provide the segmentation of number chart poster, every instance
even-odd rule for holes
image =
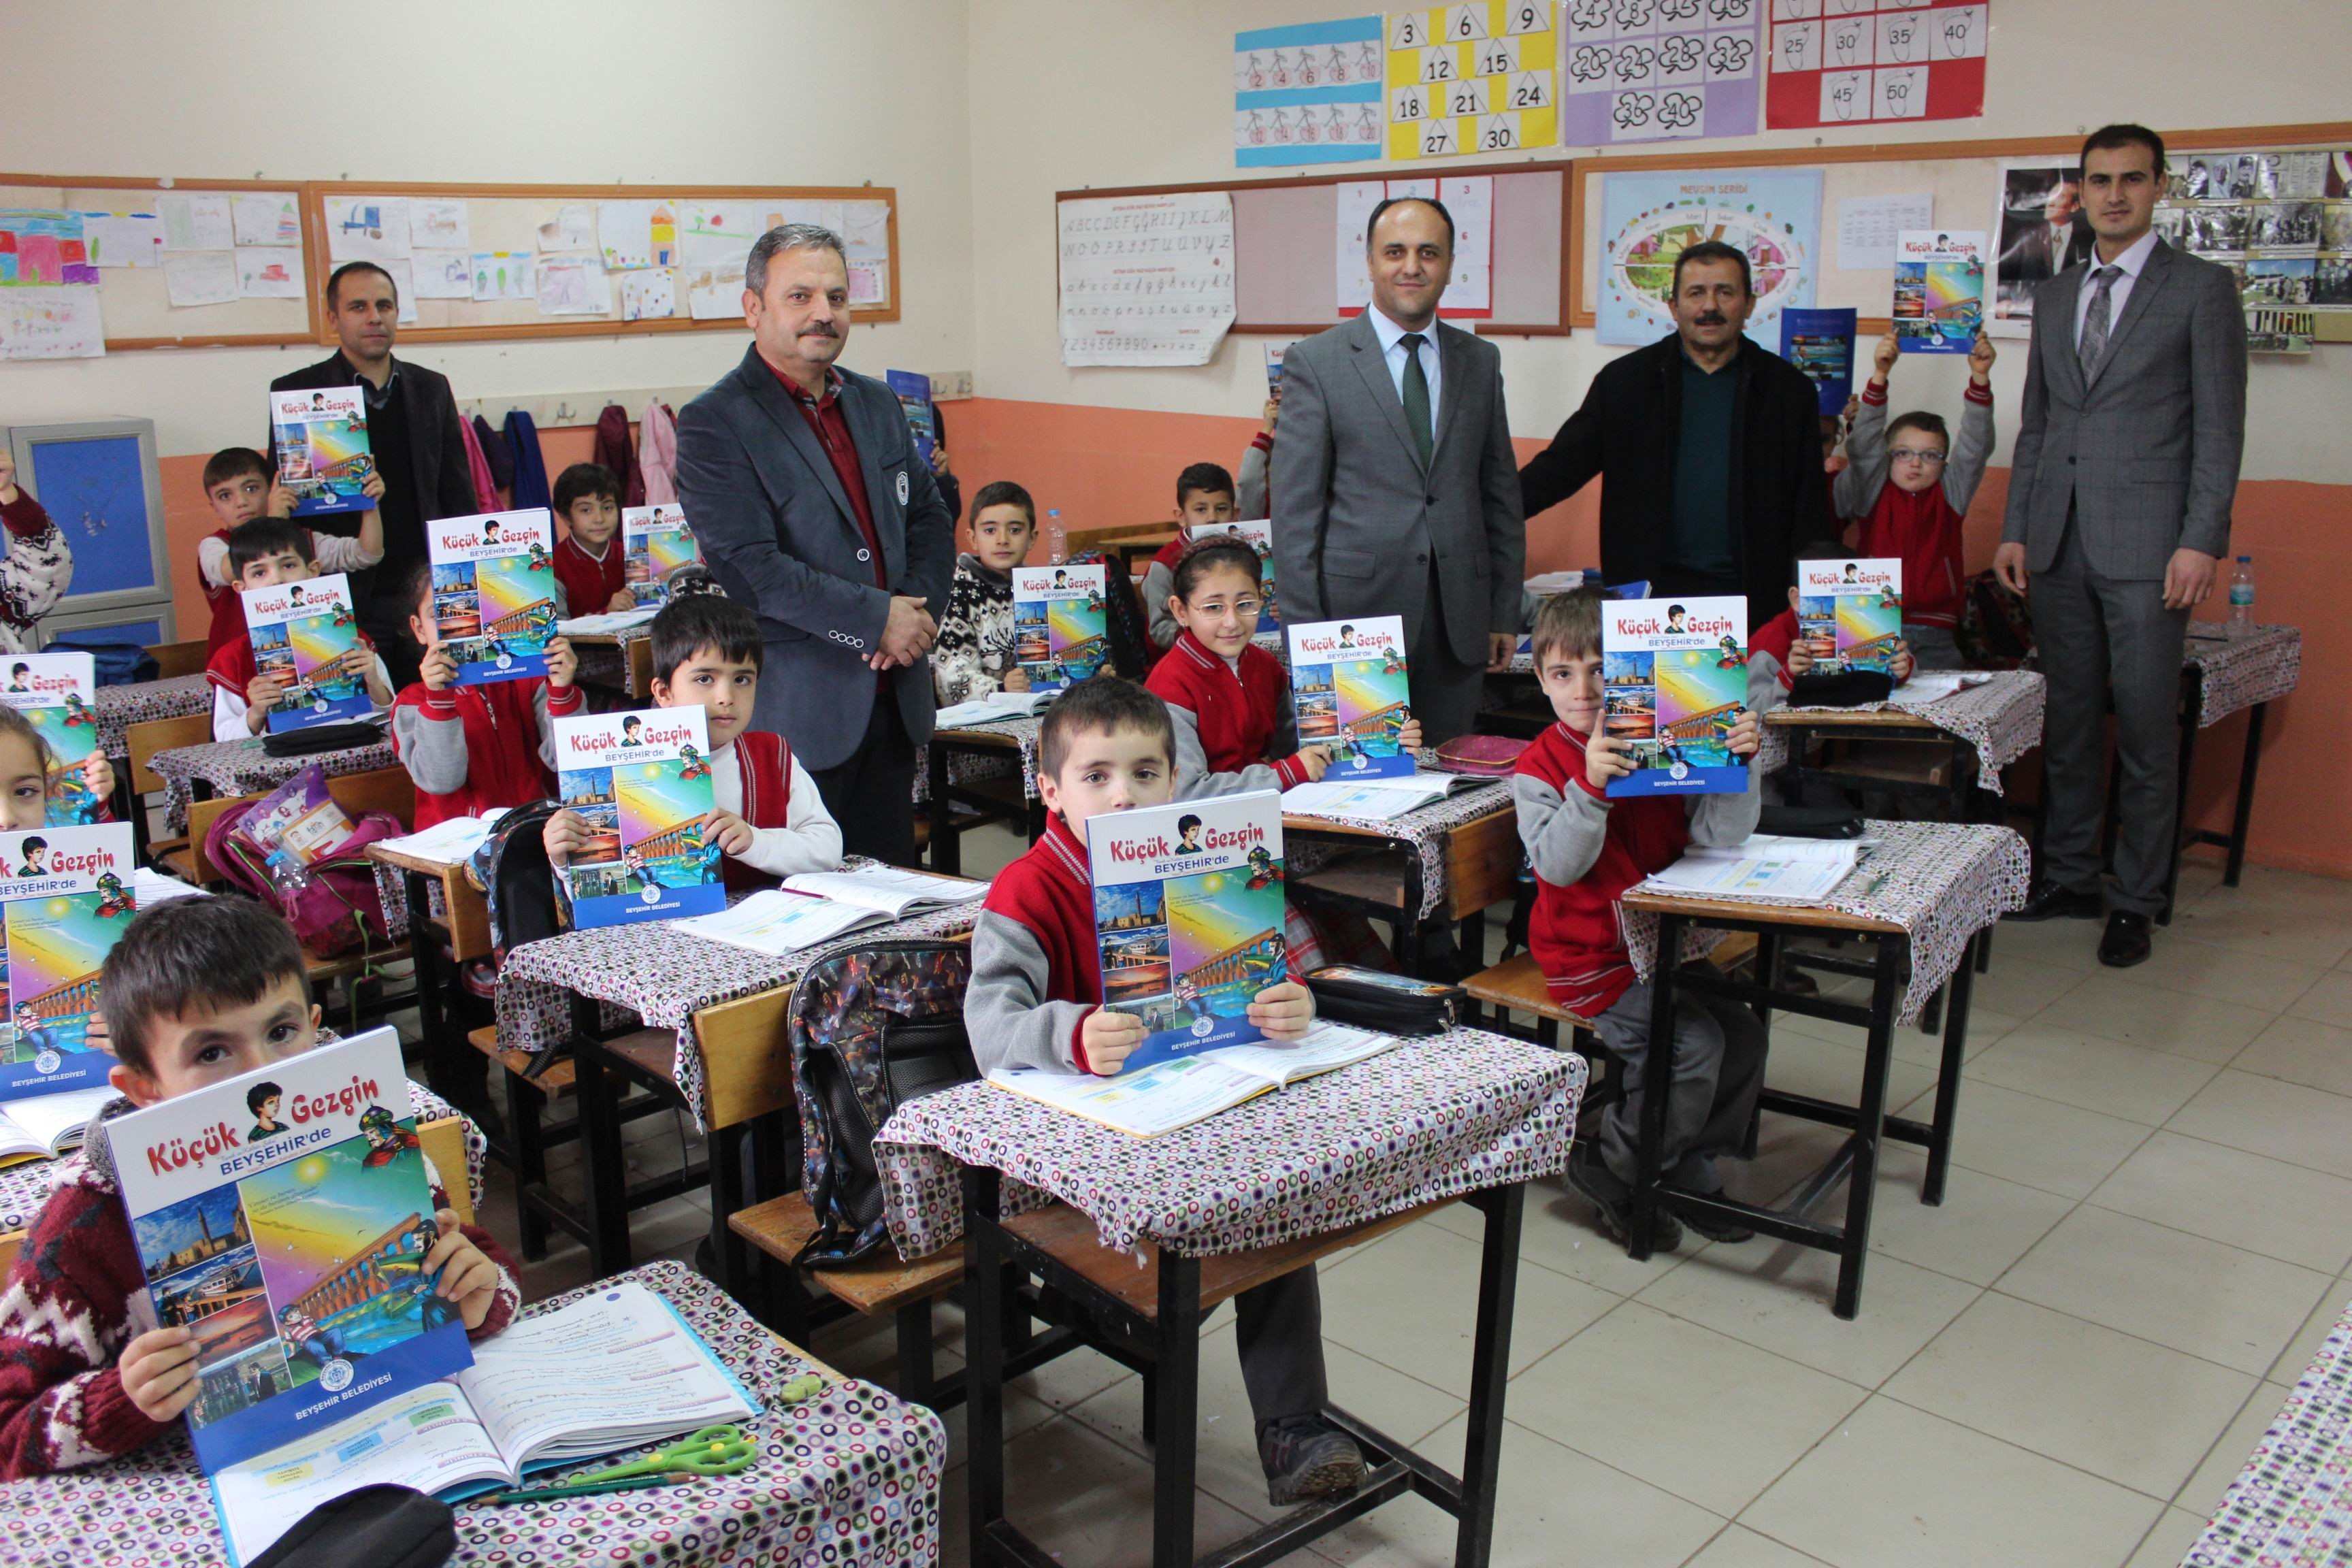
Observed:
[[[1399,161],[1550,146],[1558,142],[1558,30],[1553,26],[1553,0],[1471,0],[1466,3],[1390,14],[1386,18],[1388,132],[1387,156]]]
[[[1734,170],[1612,174],[1602,178],[1602,268],[1595,314],[1599,342],[1618,345],[1645,345],[1675,329],[1668,305],[1675,260],[1685,247],[1704,240],[1722,240],[1748,254],[1757,301],[1746,331],[1759,343],[1778,342],[1781,310],[1812,306],[1818,258],[1822,177],[1820,171]]]
[[[1592,145],[1670,139],[1748,135],[1758,130],[1762,66],[1761,8],[1768,0],[1572,0],[1567,8],[1562,126],[1566,142]]]
[[[1381,16],[1375,14],[1323,22],[1237,32],[1234,54],[1235,163],[1244,168],[1373,160],[1383,154]]]
[[[1766,124],[1772,129],[1807,129],[1831,125],[1979,117],[1983,110],[1990,0],[1771,0],[1770,75],[1766,96]]]

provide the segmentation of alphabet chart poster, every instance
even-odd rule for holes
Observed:
[[[1768,0],[1572,0],[1567,8],[1562,120],[1564,139],[1571,145],[1753,134],[1758,128],[1762,58],[1761,9]]]
[[[1802,128],[1899,121],[1974,118],[1982,115],[1990,0],[1770,0],[1772,28],[1765,121],[1770,129]]]
[[[1398,160],[1492,153],[1552,145],[1558,142],[1558,32],[1553,24],[1554,0],[1470,0],[1458,4],[1389,14],[1386,19],[1387,156]]]

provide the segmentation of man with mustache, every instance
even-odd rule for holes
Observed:
[[[1827,528],[1816,391],[1802,373],[1743,334],[1755,302],[1748,258],[1732,246],[1711,240],[1687,247],[1676,261],[1671,307],[1677,331],[1652,346],[1623,354],[1595,375],[1582,405],[1519,475],[1523,510],[1528,518],[1570,498],[1598,474],[1606,477],[1601,501],[1601,565],[1607,583],[1648,580],[1653,595],[1739,595],[1748,600],[1750,626],[1761,625],[1785,607],[1789,563],[1797,544],[1821,539]]]
[[[758,616],[765,651],[751,728],[782,734],[842,829],[845,850],[909,867],[915,863],[912,794],[916,749],[931,736],[935,704],[929,657],[953,571],[953,519],[914,442],[899,401],[882,382],[838,367],[851,318],[845,242],[818,225],[782,224],[759,237],[747,258],[742,310],[754,340],[738,366],[679,413],[677,481],[681,503],[720,586]]]

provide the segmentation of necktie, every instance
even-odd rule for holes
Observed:
[[[2095,281],[2095,290],[2088,305],[2078,351],[2081,368],[2086,379],[2091,375],[2100,360],[2110,336],[2112,306],[2111,287],[2123,269],[2118,265],[2109,264],[2095,269],[2092,275]]]
[[[1419,349],[1427,341],[1422,333],[1405,333],[1399,340],[1407,353],[1402,380],[1402,404],[1407,424],[1423,466],[1426,468],[1433,454],[1433,433],[1430,391],[1426,372],[1419,357]]]

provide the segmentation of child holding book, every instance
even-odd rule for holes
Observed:
[[[1833,657],[1836,649],[1818,637],[1801,637],[1799,617],[1802,563],[1830,559],[1836,553],[1824,543],[1800,546],[1791,558],[1787,609],[1751,631],[1748,648],[1751,682],[1769,677],[1779,693],[1788,694],[1795,679],[1811,672],[1818,661]],[[1897,687],[1907,681],[1920,662],[1905,637],[1895,640],[1886,672]],[[1907,596],[1908,582],[1906,564],[1906,591]]]
[[[546,675],[477,685],[458,685],[458,664],[440,637],[433,604],[433,565],[422,559],[410,563],[403,595],[412,606],[408,630],[424,650],[417,681],[404,689],[394,702],[389,733],[395,754],[417,785],[415,827],[421,830],[453,816],[477,816],[548,797],[555,791],[552,720],[587,711],[583,693],[575,683],[577,658],[567,639],[557,636],[546,644]]]
[[[1029,492],[1014,482],[999,480],[984,486],[974,498],[971,523],[973,550],[958,557],[947,605],[931,658],[937,701],[943,708],[1000,690],[1026,691],[1030,681],[1013,654],[1012,571],[1024,561],[1036,535],[1035,508]]]
[[[1875,345],[1873,374],[1864,388],[1847,439],[1848,467],[1835,477],[1832,497],[1839,516],[1855,521],[1853,551],[1859,555],[1903,560],[1903,634],[1923,668],[1949,670],[1962,666],[1954,633],[1963,601],[1962,524],[1995,442],[1994,411],[1989,374],[1997,355],[1990,339],[1979,331],[1969,358],[1969,377],[1957,443],[1941,416],[1917,409],[1887,421],[1889,375],[1901,350],[1891,330]]]
[[[29,720],[18,710],[0,704],[0,830],[21,831],[49,826],[48,813],[53,787],[48,746]],[[114,821],[110,804],[117,776],[101,751],[93,751],[80,765],[81,779],[97,806],[95,821]]]
[[[216,741],[240,740],[265,731],[269,712],[288,689],[281,682],[258,671],[249,631],[241,632],[214,653],[205,672],[214,689],[214,733]],[[288,519],[262,517],[230,530],[230,563],[240,591],[309,581],[320,575],[310,531]],[[389,707],[394,696],[388,668],[363,631],[352,647],[314,674],[314,679],[341,675],[358,678],[377,707]]]
[[[201,478],[205,499],[220,526],[198,543],[199,577],[212,616],[207,645],[207,658],[247,629],[235,570],[229,559],[228,536],[232,529],[260,517],[292,518],[295,496],[276,482],[265,456],[248,447],[229,447],[215,453],[207,462]],[[361,514],[355,538],[310,531],[310,552],[322,573],[359,573],[376,566],[384,556],[381,513],[373,507]],[[381,474],[370,466],[361,490],[370,500],[380,499],[385,488]]]
[[[18,484],[14,455],[0,442],[0,528],[5,531],[5,552],[0,555],[0,653],[37,652],[38,622],[64,595],[73,576],[73,556],[68,543],[37,500]]]
[[[551,553],[558,585],[560,613],[579,616],[635,609],[635,601],[625,580],[625,551],[615,542],[621,523],[621,484],[610,468],[596,463],[576,463],[562,470],[551,494],[554,510],[567,524],[568,531]]]
[[[1651,987],[1635,975],[1622,933],[1619,903],[1626,889],[1678,860],[1686,846],[1738,844],[1754,831],[1761,806],[1754,775],[1742,794],[1612,798],[1606,785],[1633,772],[1627,742],[1603,733],[1602,592],[1587,586],[1547,600],[1538,612],[1532,645],[1539,681],[1558,720],[1522,753],[1512,780],[1518,830],[1538,881],[1528,939],[1553,1001],[1593,1024],[1625,1090],[1602,1114],[1595,1137],[1577,1139],[1569,1181],[1595,1204],[1603,1233],[1622,1243],[1629,1234],[1650,1031]],[[1715,1160],[1739,1149],[1762,1082],[1766,1038],[1762,1026],[1746,1006],[1687,991],[1676,997],[1670,1090],[1661,1167],[1671,1184],[1704,1195],[1721,1192]],[[1729,734],[1732,753],[1751,758],[1759,746],[1758,690],[1772,701],[1770,681],[1751,675],[1749,702]],[[1713,1241],[1743,1242],[1753,1233],[1735,1225],[1691,1219],[1689,1226]],[[1661,1209],[1653,1239],[1662,1252],[1678,1246],[1684,1223]]]
[[[702,820],[704,841],[719,846],[722,878],[730,892],[759,890],[794,874],[837,870],[843,863],[842,836],[809,772],[795,765],[790,748],[780,735],[745,729],[752,714],[764,649],[756,618],[750,608],[715,595],[698,593],[672,598],[652,623],[653,696],[656,707],[698,705],[704,709],[715,805]],[[543,838],[551,864],[562,868],[589,843],[588,824],[568,808],[550,817]]]
[[[1045,713],[1039,734],[1039,790],[1049,817],[1045,836],[994,879],[974,931],[966,1021],[981,1070],[1013,1066],[1108,1076],[1118,1072],[1146,1035],[1140,1018],[1104,1008],[1087,837],[1089,820],[1101,814],[1168,804],[1174,796],[1174,731],[1164,703],[1141,688],[1104,674],[1066,689]],[[1327,1397],[1317,1277],[1309,1266],[1237,1296],[1238,1344],[1271,1501],[1278,1507],[1354,1490],[1365,1474],[1361,1455],[1351,1440],[1319,1416]],[[1296,1040],[1313,1026],[1313,996],[1295,980],[1258,991],[1248,1006],[1249,1020],[1272,1039]]]
[[[0,1293],[0,1479],[17,1479],[103,1462],[141,1449],[178,1422],[198,1393],[195,1342],[184,1326],[139,1331],[131,1305],[146,1284],[105,1135],[94,1122],[79,1152],[67,1162]],[[287,921],[252,900],[222,897],[172,900],[136,915],[102,966],[100,1004],[117,1065],[110,1080],[123,1097],[100,1111],[100,1122],[310,1050],[320,1039],[320,1009],[310,998],[303,955]],[[520,1303],[511,1265],[485,1230],[460,1224],[429,1163],[436,1239],[421,1268],[440,1279],[434,1290],[478,1342],[504,1329]]]
[[[1220,465],[1201,461],[1184,468],[1177,480],[1176,536],[1157,552],[1147,568],[1140,591],[1145,605],[1150,637],[1154,649],[1162,652],[1172,647],[1182,628],[1169,605],[1176,567],[1192,546],[1192,528],[1226,522],[1244,515],[1237,510],[1235,483],[1230,473]],[[1263,510],[1248,515],[1264,516]]]

